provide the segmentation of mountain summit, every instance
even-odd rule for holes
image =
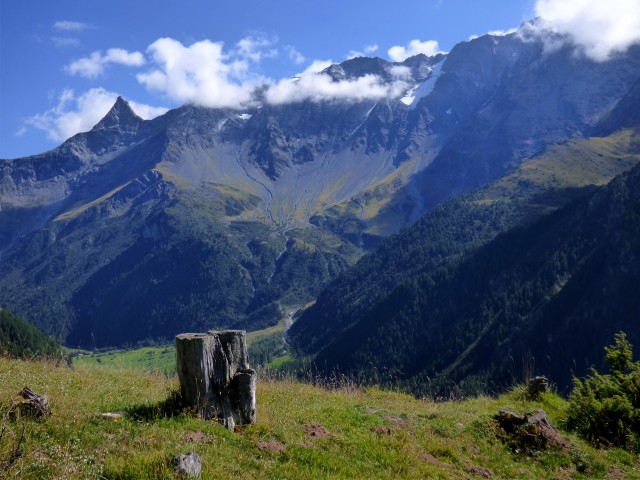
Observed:
[[[92,131],[95,131],[107,129],[115,127],[124,128],[138,126],[143,120],[134,111],[128,102],[124,100],[122,96],[119,96],[110,111],[93,127]]]

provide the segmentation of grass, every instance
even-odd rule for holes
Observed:
[[[102,196],[94,200],[82,205],[76,207],[57,216],[53,221],[67,221],[72,220],[76,218],[84,212],[92,207],[101,203],[109,199],[114,195],[127,186],[132,182],[128,182],[119,186]]]
[[[112,369],[122,369],[147,372],[156,372],[171,375],[175,373],[175,365],[176,351],[174,343],[157,347],[145,347],[133,349],[119,349],[97,352],[84,351],[75,353],[72,349],[66,349],[68,354],[72,354],[74,366],[99,366]],[[284,333],[287,319],[283,319],[276,325],[260,330],[247,333],[246,338],[249,350],[254,343],[271,335]],[[285,362],[287,358],[273,360],[278,365]]]
[[[281,366],[286,363],[290,362],[294,360],[294,357],[293,357],[289,355],[284,355],[274,359],[269,363],[266,366],[266,368],[273,368],[271,369],[277,368]]]
[[[73,357],[73,363],[77,366],[100,366],[113,369],[121,369],[150,372],[157,372],[169,374],[175,374],[175,366],[176,350],[174,345],[168,345],[159,347],[146,347],[135,349],[127,349],[111,350],[103,352],[84,352]]]
[[[575,138],[559,144],[550,146],[546,151],[519,166],[515,171],[479,191],[479,202],[488,203],[499,201],[511,201],[520,195],[536,195],[541,203],[538,207],[554,209],[568,201],[567,190],[576,189],[591,185],[601,186],[607,183],[614,177],[631,168],[640,161],[640,156],[634,143],[634,133],[630,130],[623,130],[607,137]]]
[[[278,324],[264,329],[248,332],[247,331],[246,338],[248,348],[251,348],[252,344],[259,340],[274,334],[284,334],[286,327],[287,318],[283,318]]]
[[[186,412],[172,414],[164,407],[178,389],[177,380],[161,375],[83,365],[72,368],[1,358],[0,363],[0,409],[5,412],[14,396],[27,384],[36,393],[49,395],[53,415],[41,421],[26,420],[22,454],[1,478],[32,479],[67,478],[152,479],[173,478],[168,460],[174,455],[194,451],[203,459],[203,479],[227,478],[276,479],[329,478],[333,479],[382,478],[517,478],[521,479],[556,478],[606,478],[613,472],[617,478],[640,478],[640,465],[637,458],[621,450],[596,450],[568,434],[575,448],[570,452],[546,452],[530,457],[514,453],[497,439],[491,418],[502,406],[521,411],[545,408],[552,422],[557,424],[566,406],[563,400],[549,393],[538,403],[525,403],[517,392],[496,399],[480,398],[463,401],[436,403],[377,389],[355,389],[346,382],[343,389],[328,390],[288,380],[260,379],[258,383],[258,423],[231,433],[215,422],[201,420]],[[20,437],[22,420],[8,420],[0,445],[0,461],[6,461]],[[99,414],[114,411],[129,412],[124,419],[105,420]]]

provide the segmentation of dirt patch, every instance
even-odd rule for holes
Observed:
[[[52,460],[50,456],[47,454],[41,451],[37,451],[33,453],[33,456],[37,459],[44,462],[48,462]]]
[[[378,435],[383,435],[390,436],[395,432],[395,428],[391,427],[378,426],[370,428],[370,431]]]
[[[479,455],[481,451],[479,447],[474,445],[472,447],[471,445],[468,449],[469,452],[475,455]]]
[[[263,442],[259,442],[255,445],[262,451],[265,451],[273,453],[282,453],[287,449],[283,443],[276,440],[270,440]]]
[[[304,448],[313,448],[314,446],[314,444],[308,441],[304,441],[296,443],[296,446]]]
[[[324,428],[321,424],[304,424],[302,427],[303,431],[310,437],[317,438],[324,438],[328,437],[332,434]]]
[[[627,472],[614,466],[610,466],[609,469],[608,479],[613,480],[622,480],[626,478],[627,478]]]
[[[405,428],[407,422],[406,419],[398,416],[388,416],[387,415],[386,420],[387,421],[396,427],[401,428]]]
[[[440,467],[450,467],[450,465],[444,462],[443,462],[431,454],[429,453],[424,452],[419,455],[420,460],[421,460],[427,463]]]
[[[207,435],[202,432],[203,431],[197,430],[197,431],[186,434],[182,439],[186,442],[201,443],[205,443],[207,440]]]
[[[491,469],[479,466],[471,466],[466,468],[467,473],[468,473],[475,476],[485,478],[495,478],[495,476],[492,470]]]

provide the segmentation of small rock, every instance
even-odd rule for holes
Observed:
[[[104,419],[110,420],[121,419],[127,416],[127,412],[108,412],[100,414],[102,415],[100,416]]]
[[[174,468],[174,472],[182,478],[200,478],[202,467],[202,462],[199,456],[196,453],[190,452],[189,453],[177,455],[172,459],[172,464]]]

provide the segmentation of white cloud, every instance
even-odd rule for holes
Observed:
[[[150,120],[166,113],[170,109],[163,107],[159,107],[141,103],[133,101],[128,101],[129,104],[136,114],[140,117],[145,120]],[[117,94],[113,93],[112,95],[116,96],[117,100]],[[111,104],[115,103],[115,98]]]
[[[278,49],[273,47],[277,44],[277,38],[271,38],[261,35],[249,36],[242,39],[237,43],[237,55],[240,57],[253,62],[259,62],[264,58],[274,58],[278,56]]]
[[[372,75],[366,75],[353,80],[333,81],[329,75],[322,74],[302,76],[298,78],[282,80],[268,89],[265,94],[266,100],[272,104],[280,104],[296,102],[307,100],[316,101],[339,100],[354,100],[377,99],[400,96],[405,87],[404,83],[401,88],[396,83],[389,85],[382,83],[379,77]]]
[[[372,45],[365,46],[363,50],[362,51],[352,50],[350,52],[347,56],[347,59],[351,59],[359,57],[363,57],[370,56],[376,52],[379,48],[380,47],[376,44],[372,44]]]
[[[295,76],[300,77],[308,75],[320,73],[327,68],[335,63],[331,60],[315,60],[302,72]]]
[[[19,127],[17,131],[14,134],[14,136],[18,137],[22,137],[23,136],[28,132],[28,128],[27,127],[23,125],[24,126]]]
[[[270,86],[264,93],[265,100],[271,104],[281,104],[299,102],[307,100],[316,101],[351,100],[358,101],[370,99],[377,99],[398,97],[406,90],[407,85],[401,77],[407,72],[397,72],[398,78],[390,84],[384,82],[377,75],[367,75],[354,79],[335,81],[327,74],[321,72],[332,64],[332,62],[316,60],[300,74],[290,79],[284,79]]]
[[[283,48],[289,59],[293,61],[295,65],[300,65],[304,63],[306,59],[303,54],[298,51],[295,47],[288,45],[283,47]]]
[[[97,51],[92,53],[89,57],[84,57],[73,62],[64,69],[72,75],[78,74],[81,76],[89,78],[95,78],[104,72],[104,68],[103,55]]]
[[[238,49],[229,53],[224,53],[223,44],[205,40],[186,46],[172,38],[164,38],[156,41],[147,50],[156,67],[151,70],[137,75],[137,80],[149,90],[161,92],[174,101],[214,108],[245,108],[256,104],[255,90],[261,87],[263,99],[268,103],[281,104],[306,100],[323,101],[342,99],[359,100],[400,96],[406,88],[405,72],[399,72],[400,77],[390,84],[386,84],[377,76],[369,75],[356,79],[335,81],[328,75],[319,73],[333,63],[329,61],[315,61],[300,74],[290,79],[285,79],[276,83],[250,72],[251,65],[267,57],[259,52],[270,51],[271,42],[267,41],[258,41],[254,38],[245,39],[237,44]]]
[[[395,65],[390,68],[390,73],[394,78],[402,80],[409,80],[412,75],[411,69],[409,67],[400,65]]]
[[[25,120],[25,125],[44,131],[49,139],[56,141],[63,141],[77,133],[89,130],[104,117],[116,101],[118,94],[101,88],[94,88],[76,97],[72,89],[65,89],[58,97],[58,102],[56,106],[42,113],[30,117]],[[138,115],[144,119],[153,118],[166,112],[166,108],[151,106],[130,101],[131,106]]]
[[[437,41],[433,40],[422,41],[415,39],[410,41],[406,47],[402,46],[393,46],[388,51],[389,58],[395,62],[401,62],[410,57],[420,54],[424,54],[428,56],[434,56],[439,53],[443,53],[440,49]]]
[[[364,53],[369,54],[375,53],[379,48],[380,47],[376,44],[365,46]]]
[[[506,36],[520,31],[518,27],[515,27],[510,29],[504,30],[495,30],[487,32],[486,35],[497,36]],[[481,35],[474,34],[470,36],[468,40],[472,41],[480,37]]]
[[[73,62],[65,68],[67,72],[73,75],[78,75],[89,78],[95,78],[102,74],[106,65],[110,63],[114,63],[129,66],[141,66],[145,64],[145,59],[142,53],[138,52],[129,52],[126,50],[118,48],[112,48],[107,51],[106,56],[99,51],[92,52],[89,57],[82,58]]]
[[[550,39],[551,43],[546,46],[550,49],[558,46],[558,40],[554,37],[553,33],[565,36],[576,46],[590,58],[597,61],[605,61],[617,52],[623,52],[632,44],[640,42],[640,0],[610,0],[606,1],[598,0],[537,0],[535,6],[535,13],[550,22],[551,28],[540,26],[534,33],[544,39]]]
[[[251,51],[247,46],[244,59],[234,59],[224,54],[222,43],[215,43],[208,40],[197,42],[187,47],[172,38],[162,38],[150,45],[148,51],[157,67],[151,71],[137,75],[137,80],[149,90],[158,91],[175,101],[195,104],[208,107],[227,108],[241,108],[252,103],[252,94],[258,84],[265,79],[250,74],[247,56]]]
[[[140,66],[144,64],[145,60],[143,54],[139,52],[129,52],[123,49],[115,48],[107,50],[107,54],[104,58],[106,63],[116,63],[129,66]]]
[[[53,25],[53,29],[61,31],[82,31],[93,28],[93,26],[89,24],[81,22],[75,21],[63,20],[61,21],[56,21]]]
[[[60,47],[72,47],[80,45],[80,40],[76,38],[67,36],[50,36],[51,40],[55,46]]]
[[[278,54],[274,39],[253,36],[243,39],[229,52],[224,51],[223,44],[204,40],[187,46],[172,38],[159,38],[147,48],[147,57],[150,68],[136,76],[137,80],[150,91],[159,92],[174,101],[213,108],[229,108],[240,109],[257,105],[259,95],[266,103],[277,104],[302,101],[359,100],[397,97],[404,93],[410,73],[408,69],[399,68],[392,70],[393,80],[389,83],[374,75],[337,81],[321,71],[332,65],[331,61],[314,61],[296,77],[275,82],[252,72],[254,65]],[[97,87],[76,98],[72,91],[65,91],[60,97],[56,107],[27,119],[26,124],[44,130],[51,139],[61,140],[79,131],[91,128],[108,110],[115,100],[116,94]],[[68,73],[94,78],[101,74],[108,63],[115,63],[136,67],[145,64],[145,57],[139,52],[130,52],[120,49],[110,49],[104,54],[98,51],[67,66]],[[286,52],[294,62],[304,62],[304,58],[294,47],[284,47],[279,51]],[[366,52],[373,52],[379,47],[372,45],[365,47]],[[148,117],[156,113],[148,106]],[[410,44],[415,50],[422,45]],[[147,108],[138,105],[138,110]]]
[[[493,36],[506,36],[515,33],[518,29],[519,28],[515,27],[507,30],[496,30],[488,32],[487,34]]]

